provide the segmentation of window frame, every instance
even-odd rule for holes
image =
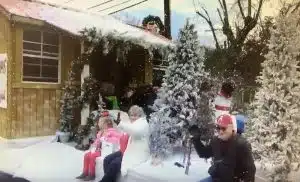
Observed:
[[[21,54],[22,59],[21,64],[21,81],[22,83],[39,84],[51,84],[49,85],[61,84],[61,69],[62,47],[62,39],[61,35],[55,32],[48,31],[46,30],[41,30],[31,29],[27,28],[29,29],[23,29],[22,32],[22,43],[21,41],[22,49]],[[37,81],[26,81],[22,80],[24,79],[24,56],[27,57],[45,59],[50,59],[57,60],[58,62],[58,70],[57,68],[58,73],[57,82]],[[55,34],[58,36],[58,48],[57,59],[53,57],[49,56],[46,56],[42,55],[43,51],[43,45],[50,45],[55,46],[52,44],[43,43],[44,38],[43,40],[44,33]],[[24,42],[35,44],[41,44],[41,51],[35,51],[37,52],[35,53],[39,52],[42,54],[40,55],[36,55],[32,54],[24,53]],[[41,33],[41,41],[39,42],[30,41],[24,40],[24,32],[26,31],[36,31]],[[33,50],[29,50],[27,51],[34,52]],[[45,52],[48,54],[49,54],[49,52]],[[40,63],[40,67],[42,66]]]

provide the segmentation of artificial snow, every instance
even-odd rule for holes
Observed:
[[[73,147],[61,143],[53,142],[53,137],[45,137],[44,140],[39,140],[27,142],[28,146],[24,146],[24,143],[14,142],[14,145],[4,145],[2,141],[0,145],[1,149],[6,149],[0,152],[0,170],[18,177],[26,178],[32,182],[60,182],[62,181],[67,182],[76,181],[75,177],[79,175],[82,171],[83,158],[84,152],[77,150]],[[194,182],[208,176],[207,170],[211,163],[199,158],[196,154],[192,154],[192,157],[189,175],[184,174],[185,169],[177,167],[173,164],[176,162],[182,163],[183,156],[181,155],[174,156],[163,162],[163,166],[153,166],[150,164],[150,160],[143,164],[133,169],[129,170],[127,177],[121,180],[121,182],[150,182],[157,181]],[[97,180],[100,180],[103,175],[102,165],[103,165],[101,157],[100,156],[97,160],[96,170]]]
[[[197,154],[192,154],[191,157],[191,165],[189,169],[189,173],[187,176],[185,173],[185,168],[181,168],[174,165],[175,162],[182,163],[183,159],[183,154],[181,155],[176,155],[171,157],[162,163],[162,165],[154,166],[151,165],[151,160],[150,160],[134,169],[129,172],[130,176],[135,176],[136,178],[138,177],[144,179],[143,181],[148,182],[158,181],[187,182],[193,182],[198,181],[209,176],[208,171],[209,166],[210,168],[210,161],[205,161],[205,160],[198,157]]]
[[[299,146],[300,137],[299,132],[300,114],[299,110],[300,106],[300,86],[299,58],[299,53],[300,49],[299,42],[300,38],[299,27],[299,15],[298,11],[295,15],[289,16],[280,14],[275,20],[276,29],[271,29],[271,36],[268,46],[269,50],[262,65],[262,70],[256,82],[261,85],[255,95],[255,99],[252,105],[252,111],[250,120],[248,122],[249,126],[247,131],[248,139],[252,146],[253,153],[259,156],[259,163],[270,172],[272,181],[286,181],[290,173],[299,170],[300,162],[300,144]]]
[[[72,8],[65,8],[48,5],[40,2],[35,2],[19,0],[1,0],[0,5],[4,7],[11,14],[35,19],[45,21],[45,22],[60,28],[69,32],[76,35],[80,35],[80,31],[81,31],[85,28],[96,28],[104,34],[111,33],[115,32],[122,37],[129,37],[142,40],[146,42],[154,44],[158,44],[168,46],[172,44],[170,40],[160,37],[156,36],[151,33],[123,23],[120,21],[110,16],[104,16],[94,13],[71,9]]]

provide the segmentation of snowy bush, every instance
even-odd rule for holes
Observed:
[[[288,175],[291,171],[299,169],[300,159],[300,137],[299,133],[300,127],[300,77],[299,66],[300,36],[298,22],[300,17],[295,15],[289,16],[282,15],[277,18],[276,25],[276,29],[272,30],[269,45],[269,51],[266,56],[266,60],[262,63],[262,70],[257,80],[261,86],[258,90],[255,96],[255,100],[252,104],[253,110],[249,122],[248,137],[252,145],[255,157],[263,168],[271,171],[271,181],[288,181]]]

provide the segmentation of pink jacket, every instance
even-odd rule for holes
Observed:
[[[99,131],[97,134],[97,136],[95,142],[92,144],[98,148],[101,148],[101,140],[103,140],[103,139],[108,142],[116,144],[120,144],[120,149],[123,153],[126,149],[129,136],[125,133],[119,131],[114,128],[110,128],[106,131],[105,135],[103,135],[103,131]]]

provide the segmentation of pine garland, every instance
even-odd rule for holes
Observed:
[[[129,37],[125,37],[120,34],[114,32],[103,35],[101,31],[97,31],[95,27],[90,29],[84,29],[81,33],[82,37],[85,42],[85,46],[84,53],[76,59],[72,61],[68,74],[67,80],[63,89],[64,93],[61,99],[60,118],[60,126],[59,130],[63,132],[72,132],[76,128],[73,124],[75,119],[74,117],[74,113],[76,109],[81,109],[85,103],[90,103],[90,101],[97,97],[99,93],[98,90],[98,85],[93,85],[97,82],[92,77],[92,75],[85,79],[82,90],[84,93],[81,97],[81,86],[76,79],[76,75],[81,73],[84,65],[89,63],[89,62],[93,57],[99,49],[105,55],[111,52],[117,52],[117,61],[126,63],[126,58],[130,50],[137,48],[144,48],[148,54],[151,60],[153,56],[153,52],[157,52],[162,55],[167,55],[168,50],[172,49],[172,45],[168,46],[161,45],[157,44],[150,44],[145,41],[141,39],[133,38]]]

